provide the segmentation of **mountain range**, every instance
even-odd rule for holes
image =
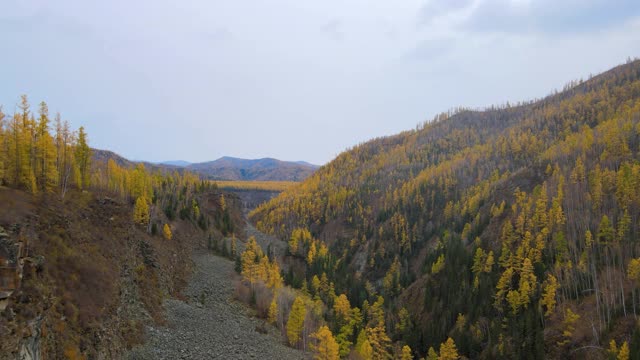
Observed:
[[[111,151],[94,149],[93,154],[94,160],[99,163],[112,159],[121,167],[131,167],[140,162],[152,169],[165,169],[181,171],[187,170],[211,180],[259,181],[302,181],[315,172],[320,167],[304,161],[284,161],[272,158],[250,159],[245,159],[225,156],[213,161],[193,163],[182,160],[165,161],[157,163],[142,161],[135,161],[129,160]]]

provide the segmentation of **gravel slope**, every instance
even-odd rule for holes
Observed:
[[[248,238],[252,236],[256,238],[256,241],[261,247],[265,252],[270,250],[272,254],[279,258],[285,255],[287,250],[288,245],[287,242],[279,240],[276,237],[265,234],[256,229],[250,222],[247,222],[245,229]]]
[[[251,310],[232,299],[234,272],[234,263],[224,258],[207,253],[201,252],[194,254],[195,271],[188,287],[184,293],[188,299],[186,303],[172,298],[164,302],[167,313],[168,327],[147,327],[145,344],[132,350],[127,357],[131,360],[155,359],[301,359],[305,357],[304,353],[285,346],[276,330],[270,327],[271,333],[263,334],[256,331],[256,326],[262,325],[263,321],[250,316]]]

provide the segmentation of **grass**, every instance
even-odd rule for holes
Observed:
[[[298,182],[288,181],[214,181],[220,189],[235,190],[249,190],[272,191],[276,191],[280,192],[285,190],[294,185],[298,184]]]

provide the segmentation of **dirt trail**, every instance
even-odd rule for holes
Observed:
[[[233,262],[206,252],[194,253],[195,270],[185,294],[187,301],[171,299],[165,301],[168,323],[168,327],[147,327],[145,344],[132,350],[127,357],[131,360],[147,359],[300,359],[305,357],[304,353],[285,346],[279,334],[274,328],[267,326],[271,332],[267,334],[257,332],[256,327],[263,324],[263,320],[252,317],[250,309],[232,299],[233,287],[233,280],[236,276]]]

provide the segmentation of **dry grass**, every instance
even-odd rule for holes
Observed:
[[[275,191],[280,192],[285,190],[294,185],[299,184],[298,182],[288,181],[213,181],[219,188],[229,190],[248,190],[271,191]]]

